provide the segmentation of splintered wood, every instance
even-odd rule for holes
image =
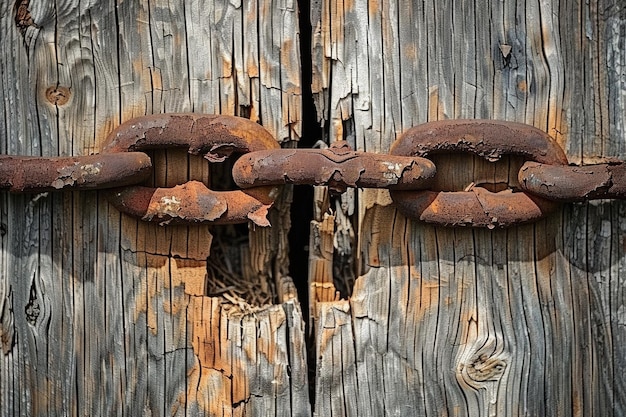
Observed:
[[[355,213],[354,189],[337,197],[330,198],[326,187],[315,187],[314,200],[314,219],[310,224],[309,249],[309,301],[310,323],[316,322],[319,314],[318,309],[318,303],[329,301],[336,301],[351,296],[355,278],[355,264],[354,260],[355,242],[355,234],[350,216]]]
[[[188,389],[180,394],[173,409],[182,411],[186,408],[191,414],[226,415],[240,416],[258,413],[265,415],[307,415],[309,410],[307,373],[304,364],[306,360],[305,345],[299,342],[304,336],[304,323],[296,300],[292,299],[282,304],[253,309],[247,306],[242,310],[236,305],[226,305],[218,298],[194,297],[190,305],[191,313],[193,317],[192,342],[195,356],[188,374]],[[232,410],[232,414],[223,412]]]
[[[310,235],[309,276],[309,304],[311,323],[315,321],[317,317],[317,303],[328,301],[338,301],[340,298],[340,294],[335,287],[333,279],[333,250],[334,216],[324,213],[322,222],[314,221],[311,222]]]

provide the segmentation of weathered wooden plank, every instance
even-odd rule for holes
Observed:
[[[229,308],[223,299],[207,296],[207,260],[214,237],[207,226],[165,228],[141,223],[117,213],[98,192],[0,197],[1,247],[0,264],[0,339],[3,344],[0,365],[0,414],[5,415],[271,415],[310,415],[302,314],[286,273],[286,197],[276,204],[282,212],[272,214],[273,231],[251,230],[246,274],[277,288],[276,305]],[[300,73],[296,3],[280,1],[239,2],[185,1],[118,2],[34,1],[4,2],[0,7],[0,60],[2,89],[0,93],[6,117],[0,121],[0,148],[4,154],[80,155],[99,151],[108,132],[128,118],[150,113],[192,111],[245,115],[262,122],[279,141],[296,140],[301,136]],[[177,184],[190,177],[209,181],[207,163],[177,151],[155,151],[153,183],[161,186]]]
[[[398,404],[410,404],[413,415],[618,415],[625,408],[622,394],[626,380],[615,372],[625,354],[623,350],[624,295],[620,285],[624,258],[622,208],[619,202],[571,205],[543,222],[502,231],[450,231],[399,219],[384,193],[361,192],[358,201],[359,246],[356,264],[362,266],[350,303],[358,380],[356,408],[363,414],[403,413]],[[512,120],[535,125],[552,135],[575,163],[623,155],[626,85],[618,75],[624,66],[624,5],[616,1],[562,3],[549,1],[468,3],[464,2],[378,2],[375,7],[331,0],[312,5],[313,91],[321,122],[329,121],[328,141],[349,137],[361,148],[385,151],[402,131],[427,120],[470,117]],[[469,156],[434,156],[438,171],[437,188],[460,190],[472,183],[515,184],[520,160],[509,157],[494,165]],[[327,331],[319,321],[314,328],[326,337],[317,358],[319,364],[340,366],[326,347],[342,341],[339,330]],[[330,393],[331,375],[317,372],[317,384]],[[326,303],[320,317],[328,317],[346,302]],[[319,415],[336,407],[331,400],[316,405]]]
[[[357,415],[359,411],[357,407],[358,402],[356,397],[352,394],[356,392],[360,382],[357,377],[354,347],[354,337],[352,329],[349,303],[345,300],[340,303],[334,303],[326,309],[324,303],[318,304],[319,326],[316,339],[318,358],[316,374],[320,376],[319,382],[316,386],[316,414],[321,415]]]
[[[623,346],[626,341],[626,309],[624,301],[626,298],[626,274],[624,258],[619,256],[620,250],[624,247],[625,231],[626,228],[621,220],[626,212],[624,205],[620,204],[612,212],[612,243],[611,247],[612,251],[612,267],[610,277],[608,284],[610,335],[610,342],[612,346]],[[613,396],[609,398],[615,415],[623,414],[626,410],[626,405],[620,400],[626,393],[626,382],[624,377],[618,370],[622,368],[626,363],[625,355],[613,355],[614,365],[612,379],[612,390]]]

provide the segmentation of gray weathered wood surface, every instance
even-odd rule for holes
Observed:
[[[537,224],[497,231],[436,228],[405,219],[392,208],[387,193],[366,191],[359,195],[357,267],[361,269],[351,299],[333,302],[334,292],[314,307],[316,340],[316,415],[537,415],[623,416],[626,412],[626,378],[623,371],[626,354],[626,219],[626,206],[620,202],[599,202],[567,205],[558,213]],[[313,3],[313,85],[320,122],[328,123],[330,140],[349,139],[358,149],[384,152],[405,129],[430,120],[461,118],[493,118],[527,123],[545,130],[563,146],[571,162],[592,162],[608,157],[626,158],[626,4],[619,0],[581,1],[397,1],[323,0]],[[472,158],[438,157],[437,162],[441,186],[461,189],[473,182],[514,182],[519,162],[511,158],[494,165]],[[313,264],[312,282],[334,281],[324,276],[323,264],[333,265],[328,253]]]
[[[304,323],[291,281],[285,278],[286,232],[285,213],[274,217],[275,229],[250,231],[247,272],[275,286],[279,298],[274,305],[254,308],[244,305],[227,306],[207,294],[207,259],[215,231],[206,226],[162,228],[119,215],[98,192],[63,193],[38,195],[0,195],[0,415],[128,415],[309,415],[310,411],[304,341]],[[0,153],[30,155],[82,155],[99,151],[107,133],[121,122],[143,114],[188,111],[243,115],[261,123],[282,143],[300,138],[300,75],[296,2],[288,1],[76,1],[21,0],[0,2],[0,98],[4,116],[0,121]],[[187,179],[180,165],[188,165],[191,177],[207,180],[207,164],[177,151],[155,153],[155,184],[171,185]]]
[[[333,275],[333,253],[350,248],[351,225],[336,204],[334,214],[318,212],[312,226],[310,301],[312,305],[316,415],[543,415],[620,416],[626,413],[626,205],[616,201],[569,205],[538,224],[497,231],[436,228],[406,219],[395,211],[386,192],[364,191],[357,196],[354,255],[358,277],[349,299],[339,299]],[[209,294],[210,249],[221,234],[208,227],[159,228],[120,215],[96,192],[0,196],[0,415],[310,415],[304,320],[285,267],[287,215],[275,212],[272,230],[251,230],[249,249],[242,251],[247,277],[276,286],[277,304],[256,309],[240,302],[229,306]],[[405,130],[424,121],[451,118],[496,118],[533,124],[555,136],[573,162],[593,162],[608,157],[626,158],[626,10],[622,0],[526,1],[348,1],[322,0],[311,5],[313,76],[313,90],[321,124],[328,122],[328,140],[348,139],[358,149],[382,152]],[[124,120],[148,113],[188,111],[245,115],[263,124],[280,142],[291,142],[303,136],[297,4],[289,0],[213,1],[75,1],[17,0],[0,3],[0,98],[5,114],[0,120],[0,153],[33,155],[80,155],[99,151],[107,133]],[[437,158],[440,186],[461,188],[472,182],[515,182],[518,160],[511,158],[497,164],[457,156]],[[154,183],[172,185],[187,178],[172,166],[188,164],[190,175],[206,181],[209,173],[204,162],[170,151],[156,153]]]

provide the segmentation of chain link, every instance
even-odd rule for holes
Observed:
[[[232,116],[183,113],[145,116],[131,120],[119,126],[107,138],[108,143],[103,150],[103,154],[154,149],[187,148],[191,154],[201,154],[210,162],[222,162],[231,155],[278,148],[277,142],[262,126],[247,119]],[[245,223],[249,220],[260,226],[270,226],[267,214],[278,192],[275,187],[258,187],[248,190],[214,192],[196,180],[171,188],[136,186],[110,191],[107,195],[110,202],[121,211],[147,221],[158,222],[163,225],[173,223],[199,223],[208,222],[218,224]]]
[[[557,166],[530,162],[526,162],[520,170],[518,178],[521,186],[524,190],[538,196],[560,202],[570,202],[600,199],[626,199],[626,165],[620,161],[610,163],[580,166]]]
[[[410,129],[391,146],[391,154],[426,156],[437,153],[461,152],[474,154],[493,162],[498,160],[504,155],[518,155],[531,160],[553,165],[567,165],[567,159],[561,148],[544,132],[531,126],[512,122],[484,120],[447,120],[427,123]],[[535,221],[546,216],[558,207],[558,204],[541,197],[522,192],[514,192],[510,189],[495,193],[480,187],[474,187],[470,190],[458,192],[425,191],[417,192],[392,191],[391,196],[400,211],[409,217],[444,226],[468,226],[494,228],[503,227]]]
[[[233,168],[233,177],[237,185],[242,188],[248,188],[269,185],[291,184],[308,185],[326,185],[332,192],[343,193],[348,188],[384,188],[406,190],[418,190],[428,188],[432,183],[436,170],[434,164],[425,158],[388,155],[353,151],[346,141],[338,141],[326,149],[283,149],[259,151],[246,154],[239,158]]]
[[[569,166],[564,152],[545,132],[525,124],[488,120],[454,120],[430,122],[409,129],[392,146],[388,155],[354,151],[344,142],[337,142],[327,149],[281,149],[266,129],[249,120],[232,116],[181,113],[145,116],[123,123],[108,136],[102,154],[76,157],[36,157],[0,155],[0,188],[13,192],[41,192],[61,190],[106,189],[106,197],[118,210],[147,221],[155,221],[162,224],[207,222],[218,223],[238,223],[251,221],[260,226],[269,226],[267,215],[281,184],[325,185],[338,194],[349,188],[388,188],[398,209],[409,217],[441,225],[452,226],[504,227],[534,221],[547,215],[562,202],[612,198],[626,199],[626,165],[619,161],[589,166]],[[496,193],[477,187],[461,192],[443,192],[431,190],[437,170],[429,155],[447,152],[473,153],[493,162],[505,155],[519,155],[527,159],[518,174],[521,190],[510,189]],[[170,188],[156,188],[139,185],[151,175],[152,163],[143,150],[174,148],[188,148],[190,154],[201,154],[210,162],[222,161],[234,154],[240,156],[233,166],[233,179],[242,190],[214,192],[200,182],[192,181]]]

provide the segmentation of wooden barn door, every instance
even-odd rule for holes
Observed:
[[[620,416],[626,414],[626,206],[617,200],[570,204],[538,223],[499,230],[436,227],[403,217],[394,207],[387,191],[359,190],[330,198],[322,188],[315,191],[313,216],[292,212],[294,225],[310,227],[308,271],[290,275],[288,255],[299,249],[289,237],[292,189],[286,186],[270,214],[271,229],[251,226],[160,226],[122,215],[97,191],[14,195],[0,191],[0,415],[254,416],[316,415],[405,416]],[[261,123],[283,147],[345,139],[356,149],[382,153],[408,128],[432,120],[468,118],[511,120],[535,126],[553,136],[574,164],[626,157],[626,6],[622,0],[436,1],[143,0],[8,0],[0,3],[0,154],[83,155],[100,152],[109,132],[122,122],[146,114],[188,112],[239,115]],[[462,189],[473,183],[514,186],[521,161],[508,157],[494,164],[461,154],[437,157],[438,188]],[[153,185],[172,186],[191,178],[214,184],[228,180],[227,169],[175,150],[154,150]]]

